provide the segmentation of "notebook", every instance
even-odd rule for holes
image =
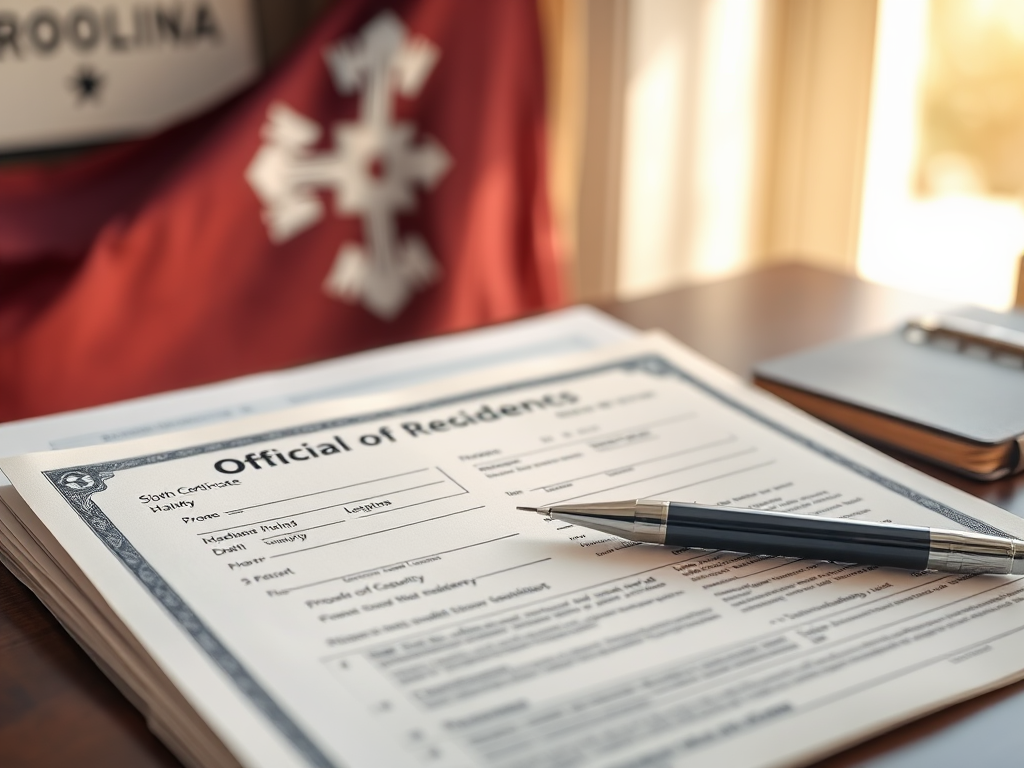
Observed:
[[[939,318],[921,319],[883,335],[829,344],[765,362],[755,368],[755,383],[812,414],[866,440],[897,449],[976,479],[997,479],[1024,469],[1024,349],[1018,348],[1024,338],[1024,313],[996,313],[978,308],[964,308]]]

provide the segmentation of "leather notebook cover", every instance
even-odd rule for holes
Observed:
[[[834,343],[762,363],[755,368],[756,377],[866,409],[978,443],[994,445],[1013,440],[1024,434],[1024,368],[999,364],[988,357],[926,344],[912,344],[904,338],[901,329],[889,334],[845,342]],[[946,313],[1024,331],[1024,313],[992,313],[975,307]]]

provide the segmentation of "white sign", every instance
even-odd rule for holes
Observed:
[[[246,0],[51,0],[44,4],[28,0],[0,0],[0,152],[11,152],[118,139],[154,132],[203,110],[252,81],[260,69],[252,4]]]

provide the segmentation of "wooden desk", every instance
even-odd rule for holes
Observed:
[[[142,717],[118,692],[44,608],[7,571],[0,566],[0,765],[9,768],[76,765],[133,768],[181,765],[147,730]],[[807,267],[783,266],[722,282],[679,290],[655,297],[607,306],[605,310],[641,328],[661,327],[710,358],[745,376],[759,360],[825,341],[884,330],[909,314],[936,309],[942,304]],[[1024,682],[929,716],[820,763],[821,768],[836,768],[872,764],[877,756],[925,745],[952,726],[983,716],[1019,698],[1024,712]],[[1024,478],[981,485],[930,469],[926,470],[998,505],[1024,516]]]

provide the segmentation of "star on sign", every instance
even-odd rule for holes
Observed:
[[[98,100],[100,94],[100,90],[104,82],[105,78],[94,70],[89,66],[85,65],[80,67],[78,71],[70,80],[71,87],[78,95],[78,103],[93,99]]]

